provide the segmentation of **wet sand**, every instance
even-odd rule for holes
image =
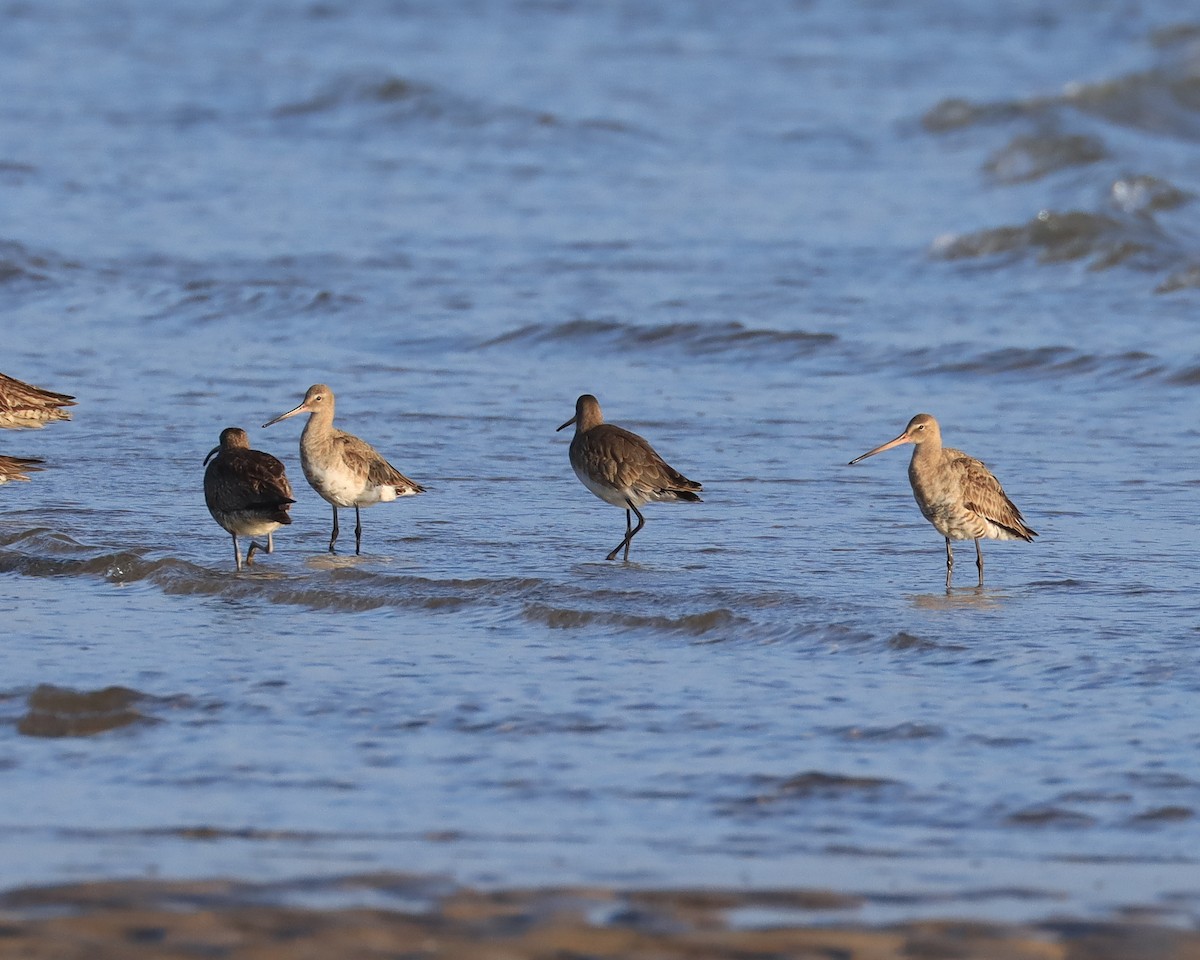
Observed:
[[[139,958],[393,958],[397,957],[530,958],[839,958],[843,960],[889,960],[895,958],[1018,960],[1183,960],[1200,957],[1200,933],[1135,922],[1052,921],[1023,926],[955,921],[923,921],[876,927],[808,925],[800,920],[740,928],[731,918],[739,912],[799,913],[852,906],[852,899],[822,891],[622,891],[594,887],[486,892],[457,888],[439,881],[387,873],[311,884],[252,885],[228,881],[179,882],[115,881],[13,890],[0,898],[0,957],[33,960],[132,960]],[[405,909],[293,905],[314,897],[360,903],[385,894],[413,904]]]

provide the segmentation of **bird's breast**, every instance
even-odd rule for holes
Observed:
[[[330,465],[311,457],[302,457],[302,465],[305,476],[309,483],[323,499],[338,507],[347,507],[364,504],[360,502],[367,487],[366,479],[339,463]]]

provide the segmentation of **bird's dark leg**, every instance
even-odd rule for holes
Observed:
[[[980,539],[976,537],[975,543],[977,554],[977,566],[979,578],[978,585],[982,588],[984,581],[984,563],[981,551]]]
[[[359,506],[355,505],[356,517],[355,535],[356,543],[356,555],[361,555],[361,540],[362,530]]]
[[[946,578],[946,587],[948,591],[951,586],[952,575],[954,562],[951,541],[949,537],[945,538],[946,550],[946,565],[947,569]]]
[[[336,505],[332,506],[333,512],[333,525],[331,539],[329,543],[329,553],[335,553],[335,544],[339,534],[338,513]]]
[[[627,508],[626,513],[626,519],[627,521],[625,538],[607,555],[606,560],[612,561],[620,551],[624,545],[628,550],[628,542],[631,534],[632,526],[632,518],[629,510]],[[628,560],[628,552],[625,559]]]
[[[236,570],[241,572],[242,566],[242,560],[236,535],[231,535],[232,537],[235,558]]]
[[[624,559],[628,563],[631,540],[641,530],[645,523],[644,517],[633,503],[627,499],[627,509],[626,513],[627,521],[627,533],[622,542],[605,558],[612,561],[624,546],[625,550]],[[638,524],[630,528],[631,522],[630,511],[638,517]]]
[[[264,548],[263,546],[252,539],[248,549],[245,562],[248,566],[253,563],[253,557],[256,550],[269,554],[273,552],[273,545],[272,536],[269,532],[267,546]]]
[[[629,550],[632,539],[643,527],[645,523],[644,517],[630,501],[630,506],[633,512],[638,518],[638,523],[628,535],[626,542],[626,546],[624,560],[628,562],[629,556]]]

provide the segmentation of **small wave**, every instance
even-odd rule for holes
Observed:
[[[1053,101],[1047,98],[1042,98],[1024,101],[985,103],[975,103],[964,98],[950,97],[942,100],[924,114],[921,120],[922,126],[931,133],[944,133],[978,125],[1004,122],[1045,110]]]
[[[972,345],[962,344],[912,351],[909,355],[909,363],[922,374],[1021,373],[1056,379],[1061,377],[1102,375],[1116,379],[1137,380],[1158,378],[1168,380],[1174,375],[1165,362],[1151,354],[1139,351],[1128,351],[1111,354],[1085,353],[1070,347],[1057,345],[1032,348],[1009,348],[979,351]]]
[[[171,702],[123,686],[111,686],[100,689],[81,691],[49,684],[41,684],[28,694],[26,711],[16,722],[17,731],[24,736],[44,738],[85,737],[135,725],[147,725],[161,722],[145,711],[149,704]]]
[[[412,112],[436,115],[445,111],[451,101],[430,86],[391,75],[366,77],[348,76],[337,79],[323,89],[304,99],[281,104],[270,111],[274,117],[283,118],[328,113],[350,105],[403,105]]]
[[[499,733],[507,735],[536,736],[548,734],[590,734],[616,729],[613,724],[598,720],[587,714],[575,712],[564,713],[525,714],[489,719],[469,719],[461,718],[454,723],[455,731],[465,733]]]
[[[1079,134],[1051,134],[1038,136],[1020,135],[985,162],[984,169],[996,181],[1002,183],[1016,183],[1036,180],[1058,170],[1094,163],[1107,157],[1107,150],[1098,138]]]
[[[1153,68],[1105,80],[1069,84],[1061,93],[981,103],[958,97],[945,98],[925,113],[920,122],[928,132],[945,133],[982,125],[991,125],[1019,120],[1032,120],[1044,125],[1057,121],[1064,110],[1073,110],[1103,119],[1109,123],[1150,133],[1188,139],[1200,139],[1200,103],[1195,94],[1195,66],[1192,55],[1178,56],[1168,43],[1160,46],[1161,62]]]
[[[1185,256],[1182,248],[1165,234],[1148,218],[1082,211],[1060,211],[1042,210],[1027,223],[989,228],[970,233],[939,237],[932,246],[931,255],[946,260],[978,259],[1003,255],[1018,256],[1032,254],[1043,264],[1048,264],[1090,259],[1089,269],[1104,270],[1123,264],[1149,270],[1160,269],[1172,262],[1178,262]]]
[[[1190,807],[1178,805],[1170,805],[1141,812],[1131,818],[1131,823],[1141,825],[1159,823],[1176,823],[1194,819],[1196,815],[1196,811]]]
[[[773,794],[779,796],[802,796],[843,794],[849,791],[874,791],[887,786],[895,785],[896,781],[881,778],[836,774],[829,774],[819,771],[809,771],[801,774],[781,779],[769,777],[765,778],[772,786]]]
[[[508,130],[521,130],[526,135],[540,131],[571,129],[584,134],[590,133],[651,136],[622,121],[608,118],[566,119],[549,110],[495,103],[458,94],[449,89],[390,74],[350,74],[338,78],[307,97],[279,104],[271,110],[271,116],[282,121],[336,117],[343,112],[367,110],[382,115],[383,122],[396,125],[425,122],[460,129],[480,129],[498,125]]]
[[[360,305],[363,301],[360,296],[314,287],[307,279],[285,275],[270,279],[261,275],[219,279],[211,278],[189,280],[183,284],[181,294],[157,313],[149,314],[148,319],[158,322],[195,325],[222,322],[234,315],[261,321],[290,319],[300,312],[324,315],[337,314]],[[265,335],[273,339],[286,339],[284,332]]]
[[[843,740],[852,741],[876,741],[881,742],[935,739],[944,736],[944,731],[940,726],[910,722],[905,722],[893,726],[883,727],[868,727],[856,726],[837,728],[829,731]]]
[[[1065,808],[1054,806],[1038,806],[1015,812],[1007,816],[1004,822],[1011,826],[1057,827],[1069,827],[1076,828],[1092,826],[1097,822],[1095,818],[1087,814]]]
[[[901,631],[889,638],[887,645],[890,650],[907,651],[911,650],[924,652],[937,650],[950,651],[961,651],[969,649],[965,644],[949,644],[924,638],[907,632]]]
[[[720,804],[725,811],[732,814],[763,810],[800,800],[835,800],[844,802],[855,796],[874,800],[881,792],[901,786],[897,781],[881,778],[827,773],[820,771],[809,771],[804,773],[787,777],[762,775],[751,778],[753,792],[732,798]]]
[[[1164,772],[1144,773],[1132,773],[1128,775],[1127,779],[1136,784],[1157,789],[1170,789],[1193,790],[1200,787],[1200,780],[1181,774],[1168,771]]]
[[[484,349],[500,346],[560,345],[580,346],[592,349],[681,350],[693,356],[719,356],[726,359],[731,355],[777,359],[790,359],[809,356],[839,340],[835,334],[821,332],[772,330],[749,328],[736,321],[723,323],[686,322],[647,326],[606,319],[578,318],[555,324],[529,324],[482,342],[479,346]]]
[[[12,290],[20,290],[24,288],[41,288],[53,283],[53,274],[71,265],[57,260],[47,253],[34,253],[22,244],[10,241],[2,241],[0,245],[0,286],[5,286]]]
[[[535,603],[525,607],[524,615],[527,619],[553,628],[574,628],[599,625],[631,629],[649,629],[658,632],[682,633],[694,636],[706,636],[716,631],[730,631],[739,625],[749,624],[745,619],[737,616],[730,609],[722,608],[676,616],[621,613],[605,610],[600,611],[572,609]]]
[[[1172,272],[1155,289],[1155,293],[1170,293],[1184,290],[1200,288],[1200,265],[1188,265]]]

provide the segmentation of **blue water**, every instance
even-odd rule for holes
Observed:
[[[839,918],[1110,916],[1134,906],[1181,924],[1200,919],[1200,807],[1195,520],[1200,339],[1195,324],[1199,23],[1182,22],[1176,4],[855,4],[579,3],[122,3],[9,5],[0,16],[0,304],[6,336],[0,371],[79,398],[72,423],[1,436],[2,452],[48,460],[33,482],[0,487],[1,765],[0,886],[141,874],[282,879],[398,869],[487,887],[571,883],[662,886],[827,887],[866,898]],[[922,410],[938,416],[947,442],[988,461],[1040,537],[1036,543],[984,543],[988,584],[977,591],[968,543],[947,594],[942,541],[912,503],[901,450],[847,467]],[[339,425],[368,439],[428,493],[364,511],[364,557],[328,556],[329,508],[302,480],[295,420],[259,430],[318,381],[337,391]],[[562,424],[584,391],[704,488],[704,504],[651,505],[628,564],[604,562],[624,523],[572,476]],[[271,556],[235,575],[228,540],[204,509],[202,459],[230,424],[285,461],[299,501]],[[127,687],[133,722],[46,737],[46,686],[81,692]]]

